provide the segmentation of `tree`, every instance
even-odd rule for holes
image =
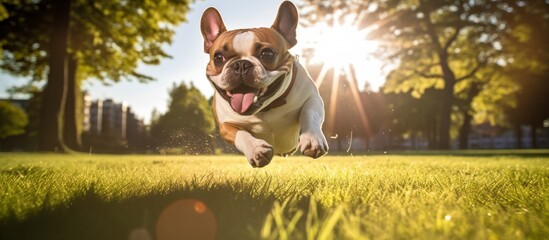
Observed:
[[[151,136],[157,147],[161,149],[173,150],[174,149],[182,149],[180,152],[191,154],[213,153],[212,134],[214,127],[214,120],[208,100],[204,97],[198,89],[192,85],[190,87],[183,83],[179,85],[174,85],[170,91],[170,100],[167,112],[159,117],[155,123],[151,128]]]
[[[74,123],[79,120],[77,116],[73,116],[73,112],[78,112],[80,89],[80,81],[91,78],[107,81],[117,82],[123,79],[136,79],[143,82],[150,81],[151,77],[139,73],[134,70],[140,62],[147,64],[158,64],[161,58],[170,56],[161,49],[165,43],[170,43],[174,30],[174,26],[185,20],[185,14],[188,9],[189,1],[100,1],[96,2],[82,1],[71,1],[70,14],[69,34],[65,69],[68,73],[65,85],[53,84],[51,88],[66,89],[65,107],[64,124],[66,139],[73,143],[68,145],[78,145],[78,124]],[[54,1],[25,1],[18,4],[6,2],[1,3],[9,16],[0,22],[2,45],[4,52],[1,67],[9,72],[20,75],[31,76],[36,80],[46,79],[45,72],[51,70],[47,60],[53,53],[46,47],[51,40],[48,33],[52,31],[53,21],[52,6],[59,5]],[[45,97],[44,102],[52,101]]]
[[[515,108],[509,107],[506,112],[511,123],[515,126],[517,148],[522,148],[522,131],[521,126],[526,125],[530,127],[530,135],[533,148],[538,148],[537,133],[537,129],[541,128],[543,124],[543,121],[549,119],[549,111],[546,109],[549,104],[548,95],[549,97],[549,72],[538,74],[529,71],[517,70],[514,75],[517,80],[518,78],[521,91],[517,93],[517,103]]]
[[[464,1],[458,0],[436,1],[428,1],[424,0],[412,5],[408,2],[380,4],[379,8],[375,11],[381,21],[386,21],[376,32],[377,36],[392,43],[385,50],[390,53],[388,58],[396,58],[400,62],[393,79],[388,79],[387,90],[396,92],[411,91],[419,97],[426,88],[434,87],[442,90],[444,94],[441,99],[439,143],[439,148],[448,149],[450,145],[450,130],[452,119],[452,108],[456,105],[457,85],[462,83],[468,83],[469,87],[462,87],[467,93],[462,94],[464,98],[463,104],[471,104],[476,95],[485,88],[475,89],[480,85],[474,78],[484,81],[496,81],[500,79],[480,79],[479,71],[504,65],[502,41],[503,37],[500,33],[507,27],[500,13],[513,7],[503,1]],[[468,118],[470,106],[465,106],[465,124],[469,124]],[[467,132],[463,129],[462,134],[466,136]],[[382,16],[387,13],[387,17]]]
[[[521,126],[526,125],[530,126],[532,147],[537,148],[537,131],[542,125],[543,121],[549,119],[549,109],[545,106],[549,105],[549,56],[549,47],[547,43],[549,39],[549,3],[541,1],[526,1],[516,3],[521,5],[516,7],[516,11],[512,14],[508,13],[504,15],[509,26],[505,45],[509,46],[507,49],[510,66],[508,73],[518,84],[520,91],[516,91],[516,106],[510,106],[506,109],[506,113],[510,121],[514,126],[516,130],[516,136],[517,148],[522,148],[522,133]]]
[[[27,115],[24,110],[6,101],[0,101],[0,139],[4,139],[8,137],[22,134],[25,132],[25,128],[28,123],[28,119]]]
[[[28,119],[28,123],[24,131],[25,133],[15,139],[10,138],[9,141],[14,144],[12,146],[18,149],[25,149],[31,151],[36,151],[38,144],[38,132],[40,124],[41,98],[41,87],[37,86],[33,84],[29,84],[21,86],[16,86],[12,87],[7,90],[10,99],[15,99],[15,96],[22,96],[22,98],[28,98],[27,104],[24,104],[24,109]]]
[[[49,51],[48,64],[49,68],[48,81],[43,91],[39,143],[40,150],[47,151],[68,151],[63,138],[63,122],[65,103],[67,91],[67,72],[66,61],[67,55],[70,14],[70,0],[62,0],[53,5],[54,20],[53,21],[49,44]]]
[[[505,12],[513,12],[517,6],[513,1],[495,1],[439,0],[393,1],[366,0],[361,1],[329,1],[309,0],[304,3],[316,9],[307,13],[303,17],[316,21],[332,21],[335,16],[334,12],[342,12],[346,14],[337,14],[343,17],[356,17],[359,26],[376,26],[375,30],[370,34],[370,38],[379,40],[382,45],[379,52],[381,56],[394,63],[397,67],[387,80],[385,91],[399,93],[411,92],[414,97],[418,98],[422,96],[426,89],[441,89],[439,116],[438,147],[445,149],[450,148],[450,136],[452,115],[457,113],[454,109],[458,103],[456,98],[461,98],[461,104],[472,103],[476,96],[471,96],[471,100],[467,102],[471,88],[460,83],[481,85],[470,79],[479,79],[484,76],[479,71],[489,71],[506,65],[504,46],[504,32],[509,29],[503,17]],[[497,77],[480,81],[498,81]],[[456,89],[458,84],[463,92]],[[512,101],[512,97],[506,99]]]
[[[438,119],[440,118],[439,111],[436,110],[440,108],[440,101],[439,101],[442,91],[432,88],[430,89],[426,89],[421,98],[416,98],[410,93],[386,93],[385,95],[388,106],[391,110],[391,125],[392,133],[398,135],[411,139],[412,148],[416,148],[418,139],[422,138],[427,140],[429,149],[434,149],[437,145],[438,139],[437,139],[440,128]]]
[[[454,121],[458,123],[459,127],[458,135],[459,144],[459,148],[464,149],[468,148],[468,135],[472,128],[472,124],[479,124],[488,123],[493,126],[505,127],[509,125],[505,115],[505,109],[516,105],[516,100],[515,95],[519,90],[516,81],[508,73],[507,67],[501,66],[491,66],[478,70],[476,74],[469,79],[458,82],[455,87],[456,98]]]

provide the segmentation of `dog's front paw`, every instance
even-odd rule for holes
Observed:
[[[300,135],[299,144],[299,148],[301,152],[305,155],[316,159],[317,158],[322,156],[326,154],[328,150],[328,146],[325,137],[320,133],[309,132],[305,132]]]
[[[269,164],[273,157],[273,147],[265,141],[257,139],[250,144],[249,147],[245,153],[245,155],[247,158],[252,167],[263,167]]]

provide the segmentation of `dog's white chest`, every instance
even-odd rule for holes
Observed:
[[[216,95],[216,113],[219,122],[224,122],[231,123],[243,128],[257,138],[262,139],[272,145],[276,154],[282,154],[292,152],[297,144],[299,133],[299,109],[292,105],[288,104],[282,106],[265,112],[260,112],[254,115],[246,116],[238,114],[231,110],[229,103],[225,101],[223,101],[221,97]]]

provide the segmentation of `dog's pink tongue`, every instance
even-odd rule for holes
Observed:
[[[233,110],[239,113],[243,113],[246,112],[253,103],[254,98],[256,95],[255,89],[245,86],[244,87],[240,87],[239,91],[234,92],[232,93],[231,102],[231,106]]]

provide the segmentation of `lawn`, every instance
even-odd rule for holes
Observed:
[[[250,168],[243,156],[165,156],[143,155],[77,155],[0,153],[0,239],[161,239],[168,236],[196,239],[214,237],[221,239],[500,239],[543,239],[549,236],[549,150],[531,151],[482,151],[390,154],[361,156],[326,156],[315,161],[302,157],[275,158],[271,164],[261,169]]]

